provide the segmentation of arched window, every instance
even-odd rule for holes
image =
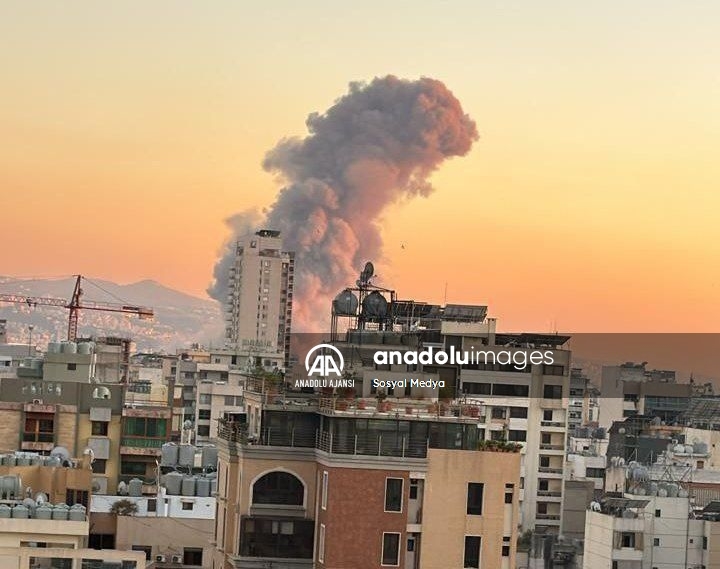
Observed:
[[[279,471],[274,471],[264,475],[253,484],[253,504],[269,504],[303,506],[304,502],[304,486],[301,480],[292,474],[287,472]]]

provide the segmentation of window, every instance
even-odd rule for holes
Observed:
[[[209,409],[199,409],[198,412],[198,419],[201,420],[210,420],[211,418],[211,410]]]
[[[242,400],[242,396],[238,396],[226,395],[224,398],[224,405],[227,406],[241,406],[243,401]]]
[[[704,461],[700,460],[698,460],[697,463],[697,469],[704,469]]]
[[[703,547],[702,545],[703,550],[707,550],[708,548],[708,540],[707,536],[703,536]]]
[[[145,553],[146,559],[147,560],[151,560],[152,554],[152,546],[146,545],[132,545],[131,549],[134,551],[141,551]]]
[[[67,371],[75,371],[77,368],[77,364],[75,363],[68,363],[67,366]]]
[[[482,515],[484,483],[468,483],[467,502],[467,515]]]
[[[108,436],[108,423],[99,421],[91,421],[91,434],[94,436]]]
[[[105,474],[106,470],[107,460],[105,459],[95,459],[92,464],[92,472],[96,474]]]
[[[253,484],[252,504],[270,504],[302,506],[304,503],[304,485],[297,477],[290,473],[281,471],[275,471],[264,475]]]
[[[409,499],[415,500],[419,497],[418,496],[419,483],[417,479],[410,479]]]
[[[549,483],[547,479],[543,479],[539,480],[539,490],[542,491],[548,491],[549,487]]]
[[[542,433],[541,436],[541,443],[544,444],[551,444],[551,434],[547,433]]]
[[[545,468],[549,468],[550,466],[550,458],[546,456],[541,456],[540,459],[540,467]]]
[[[197,428],[197,434],[198,436],[207,437],[210,435],[210,426],[208,425],[199,425]]]
[[[543,413],[543,421],[552,421],[553,419],[553,411],[551,410],[544,410]]]
[[[479,569],[480,565],[480,558],[481,536],[465,536],[464,553],[464,561],[463,566],[464,568]]]
[[[399,478],[386,478],[385,499],[385,512],[402,512],[403,485],[403,479]]]
[[[635,548],[635,533],[625,532],[621,534],[621,548]]]
[[[87,508],[89,504],[88,503],[88,491],[82,490],[66,489],[66,498],[65,503],[69,505],[81,504]]]
[[[202,548],[183,548],[183,565],[202,566],[203,562],[202,563],[203,552]]]
[[[386,566],[399,566],[399,551],[400,533],[383,533],[382,552],[381,565]]]
[[[200,393],[202,394],[199,394],[199,404],[204,405],[210,405],[211,403],[211,394],[204,393]]]
[[[505,557],[509,557],[510,553],[510,546],[506,545],[503,545],[502,548],[502,556]]]
[[[121,463],[121,475],[131,475],[143,477],[145,476],[148,463],[144,462],[136,462],[122,460]]]
[[[413,552],[415,549],[415,539],[411,537],[409,537],[407,541],[407,551],[409,552]]]
[[[491,413],[491,418],[494,419],[505,419],[506,417],[506,409],[501,407],[493,407]]]
[[[562,399],[562,385],[544,385],[543,394],[544,399]]]
[[[141,417],[125,417],[123,435],[151,438],[166,438],[166,419],[147,418]]]
[[[187,511],[192,511],[194,507],[194,503],[192,502],[182,502],[182,510]]]
[[[513,502],[513,493],[511,490],[510,492],[506,491],[505,494],[505,504],[512,504]]]
[[[28,442],[54,442],[54,416],[49,414],[33,413],[27,413],[25,419],[23,441]]]
[[[156,512],[157,510],[157,499],[148,499],[147,506],[147,511],[150,512]]]
[[[514,418],[527,419],[528,415],[528,409],[524,407],[510,407],[509,414],[510,418]]]
[[[560,376],[564,375],[564,366],[560,365],[547,365],[547,364],[543,366],[543,374],[546,375],[556,376]]]
[[[653,546],[660,546],[660,538],[654,538],[653,541]]]
[[[328,488],[329,478],[329,474],[327,471],[323,471],[322,478],[321,508],[325,511],[327,508]]]
[[[508,440],[516,442],[525,442],[527,439],[527,432],[523,430],[508,430]]]
[[[537,513],[542,515],[546,515],[547,513],[547,503],[543,502],[539,502],[538,504],[537,502]]]
[[[318,544],[318,560],[320,563],[324,563],[325,541],[325,535],[326,529],[324,524],[320,524]]]
[[[605,474],[605,469],[601,468],[593,467],[588,467],[586,470],[586,476],[589,478],[604,478]]]

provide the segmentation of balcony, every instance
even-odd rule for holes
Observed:
[[[158,439],[154,438],[132,437],[122,436],[121,441],[120,454],[133,455],[160,456],[161,452],[160,450],[162,446],[166,441],[165,438]]]
[[[541,476],[545,478],[561,478],[563,475],[563,468],[559,467],[539,467],[538,471]]]

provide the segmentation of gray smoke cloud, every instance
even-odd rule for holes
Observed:
[[[379,223],[382,212],[389,205],[417,196],[428,196],[433,190],[427,178],[446,159],[467,154],[478,135],[475,123],[463,110],[458,100],[442,82],[432,79],[406,80],[387,75],[367,83],[351,83],[348,92],[323,114],[313,113],[307,119],[308,137],[284,139],[265,156],[263,168],[278,175],[286,182],[275,203],[266,211],[264,221],[246,213],[230,218],[236,236],[260,226],[281,231],[285,248],[296,252],[296,290],[293,308],[293,330],[301,332],[319,331],[325,328],[329,319],[331,299],[346,286],[353,284],[366,261],[379,259],[382,254],[382,241]],[[233,239],[214,269],[215,282],[208,291],[213,298],[225,303],[227,271],[233,260]]]

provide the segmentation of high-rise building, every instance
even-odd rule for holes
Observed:
[[[274,348],[285,355],[286,363],[289,356],[289,344],[294,274],[294,252],[283,251],[282,242],[279,231],[264,229],[238,240],[236,245],[235,262],[228,277],[228,324],[225,337],[229,346],[236,349],[255,347],[262,348]]]

